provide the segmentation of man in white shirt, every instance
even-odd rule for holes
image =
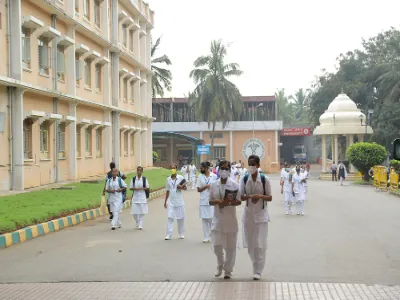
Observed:
[[[197,169],[193,162],[192,162],[190,166],[189,167],[190,182],[192,189],[195,189],[196,175]]]
[[[112,178],[109,179],[106,184],[106,190],[109,194],[109,198],[110,210],[113,214],[112,223],[111,221],[112,228],[110,229],[114,230],[117,228],[121,228],[121,222],[119,216],[123,200],[123,195],[121,194],[125,191],[127,186],[125,182],[118,176],[119,172],[115,167],[112,171]]]
[[[243,216],[242,220],[243,224],[243,240],[244,248],[248,248],[248,252],[253,264],[253,280],[260,280],[265,265],[267,245],[268,228],[269,216],[267,206],[267,201],[272,201],[270,180],[264,174],[260,174],[258,170],[260,163],[260,158],[255,155],[251,155],[248,159],[248,174],[240,180],[240,185],[241,199],[247,204],[243,212]]]
[[[220,277],[224,269],[224,279],[231,279],[233,268],[235,264],[237,243],[238,225],[236,214],[236,206],[241,205],[239,187],[238,183],[229,178],[229,174],[231,170],[231,165],[229,161],[220,161],[220,179],[219,179],[211,183],[209,204],[215,206],[211,230],[211,236],[214,252],[217,258],[217,270],[214,277]],[[238,191],[234,200],[230,194],[230,196],[225,197],[226,190]],[[224,257],[224,250],[225,252],[225,260]]]

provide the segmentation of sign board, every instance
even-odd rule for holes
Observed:
[[[311,128],[283,128],[281,134],[281,136],[310,136],[311,134]]]
[[[197,148],[197,153],[198,155],[207,154],[207,155],[210,154],[210,146],[208,145],[198,145]]]
[[[260,157],[260,159],[263,159],[265,155],[265,148],[264,144],[260,139],[254,138],[250,138],[243,144],[242,151],[243,156],[244,156],[247,160],[250,155],[256,155]]]

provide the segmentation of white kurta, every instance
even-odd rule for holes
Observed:
[[[148,208],[146,196],[144,189],[139,191],[134,191],[133,194],[131,202],[131,213],[134,215],[144,214],[148,214]],[[143,176],[141,176],[140,179],[136,176],[135,182],[135,186],[133,186],[133,179],[132,179],[130,184],[130,188],[143,188]],[[146,179],[146,188],[150,188],[147,178]]]
[[[178,190],[177,188],[179,184],[184,178],[180,175],[176,175],[176,179],[174,181],[171,177],[171,176],[167,178],[166,183],[166,191],[169,191],[169,196],[167,200],[167,204],[168,218],[177,219],[184,219],[185,217],[185,210],[183,196],[182,194],[182,190]]]
[[[117,192],[113,193],[109,193],[109,199],[110,209],[113,213],[121,210],[122,200],[122,192]],[[106,190],[116,190],[121,189],[120,185],[119,184],[119,179],[123,187],[127,187],[126,183],[121,179],[117,176],[114,181],[112,178],[107,181]]]
[[[125,174],[124,173],[120,171],[119,174],[120,175],[117,177],[121,177],[121,180],[124,175],[125,177]],[[106,181],[107,181],[113,177],[109,178],[108,176],[108,172],[105,177]],[[108,194],[107,204],[110,204],[109,197],[109,196]]]
[[[303,183],[300,181],[304,179],[304,176],[301,174],[294,173],[292,179],[292,183],[294,183],[295,200],[296,202],[300,202],[305,200],[305,191]]]
[[[266,201],[263,208],[263,201],[258,201],[256,204],[249,200],[245,202],[246,207],[243,212],[242,220],[243,224],[243,246],[250,249],[259,248],[267,249],[268,222],[270,220]],[[260,174],[258,174],[255,182],[250,175],[245,186],[244,179],[241,180],[240,185],[240,190],[242,195],[264,194],[264,190]],[[271,196],[271,185],[267,176],[265,176],[266,180],[265,185],[265,191],[267,196]]]
[[[210,189],[207,189],[201,192],[200,193],[200,202],[199,213],[199,217],[203,219],[212,219],[214,214],[214,207],[209,204],[210,194]],[[211,173],[209,177],[203,174],[199,175],[196,186],[197,188],[201,188],[217,180],[217,176],[215,174]]]
[[[181,170],[182,175],[185,180],[188,181],[188,167],[186,166],[184,167],[182,167]]]
[[[283,175],[282,179],[284,183],[283,186],[284,198],[284,202],[289,203],[290,201],[290,203],[294,202],[294,200],[292,192],[292,183],[290,180],[290,173],[285,171],[285,172]]]

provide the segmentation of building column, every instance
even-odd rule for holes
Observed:
[[[120,86],[119,65],[119,57],[117,53],[113,52],[110,53],[111,68],[112,88],[111,94],[112,100],[112,105],[118,107],[119,107],[119,92]]]
[[[103,0],[101,4],[101,23],[102,35],[104,39],[109,40],[109,28],[108,23],[109,25],[108,14],[109,2],[113,0]]]
[[[10,17],[12,21],[11,28],[9,29],[10,35],[9,37],[11,50],[10,57],[10,77],[17,80],[22,80],[22,38],[21,25],[22,27],[21,20],[21,2],[23,2],[19,0],[17,1],[9,1],[10,6],[9,11]]]
[[[354,135],[352,134],[348,136],[348,141],[347,148],[351,146],[353,143],[354,145]],[[352,164],[349,164],[349,172],[353,172],[352,173],[354,172],[354,168]]]
[[[170,116],[170,122],[173,122],[173,102],[171,102],[170,105],[170,112],[169,110]]]
[[[107,63],[102,66],[103,76],[103,83],[102,87],[103,91],[103,101],[105,105],[109,105],[113,104],[112,100],[110,85],[111,81],[110,78],[112,73],[110,64]],[[109,49],[104,49],[107,57],[110,57],[110,52],[107,50]],[[114,90],[112,91],[115,93],[116,93]]]
[[[68,137],[69,147],[68,152],[69,172],[69,180],[76,180],[78,179],[77,170],[77,129],[76,110],[77,104],[75,103],[69,103],[69,116],[70,116],[74,117],[76,121],[75,122],[71,122],[68,126]]]
[[[326,135],[322,135],[322,151],[321,155],[322,165],[321,171],[324,172],[326,172],[327,159],[326,150]]]
[[[104,170],[108,170],[109,168],[109,164],[112,160],[113,149],[112,144],[113,146],[112,127],[105,127],[103,131],[103,154],[104,166]],[[105,109],[104,114],[104,121],[112,123],[112,116],[110,111]]]
[[[153,157],[152,153],[153,149],[152,130],[152,126],[153,122],[151,121],[152,122],[148,122],[148,132],[147,130],[148,138],[148,146],[151,150],[150,157],[150,162],[149,166],[153,166]]]
[[[70,1],[66,1],[66,11],[69,16],[73,18],[74,18],[75,12],[75,2],[79,0],[68,0]]]
[[[112,115],[112,141],[113,149],[112,153],[113,157],[113,160],[118,168],[120,168],[120,136],[119,113],[113,110]]]
[[[335,152],[334,161],[337,165],[338,163],[338,135],[334,135],[334,154]]]
[[[229,131],[229,139],[230,155],[230,160],[232,163],[233,159],[233,135],[232,131]]]
[[[153,96],[152,89],[152,76],[153,75],[149,74],[147,76],[147,86],[146,97],[146,101],[145,106],[146,104],[147,110],[146,115],[150,117],[152,116],[152,100]]]
[[[140,156],[141,146],[140,134],[140,130],[137,130],[134,134],[134,147],[135,163],[135,167],[139,166],[140,164]],[[138,123],[135,124],[138,124],[136,125],[137,129],[139,127]]]
[[[111,43],[115,45],[118,45],[119,41],[119,22],[118,13],[119,15],[118,6],[118,0],[110,0],[111,2],[111,12],[110,16],[111,30]]]
[[[141,90],[140,92],[141,86],[141,80],[136,80],[134,84],[134,93],[135,107],[135,111],[139,113],[141,112]],[[141,76],[140,72],[139,70],[137,76]]]
[[[75,58],[75,44],[68,47],[67,46],[66,53],[66,60],[72,63],[68,63],[67,62],[66,67],[67,89],[69,94],[75,96],[76,94],[76,72],[75,67],[76,69]],[[75,27],[73,26],[68,26],[67,29],[67,35],[71,38],[75,40]]]
[[[174,141],[172,137],[170,139],[170,164],[172,164],[175,160],[174,161],[174,156],[173,149],[174,151],[173,143]]]
[[[23,90],[19,88],[11,88],[10,86],[9,91],[12,103],[11,106],[12,121],[11,128],[12,158],[12,190],[16,190],[20,191],[24,190],[24,150],[23,127],[23,123],[24,119],[23,112]]]
[[[140,108],[139,113],[144,114],[146,114],[146,87],[147,89],[146,83],[141,82],[140,87]]]
[[[279,143],[278,130],[275,130],[275,160],[278,164],[278,166],[280,165],[279,156],[279,145],[278,145]]]
[[[331,155],[332,163],[333,163],[335,155],[334,150],[335,146],[334,148],[334,136],[332,135],[330,135],[331,147]]]

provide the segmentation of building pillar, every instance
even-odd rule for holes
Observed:
[[[12,22],[10,30],[9,28],[10,36],[9,35],[11,51],[10,56],[10,77],[17,80],[22,80],[22,38],[21,25],[22,27],[21,20],[21,2],[23,2],[19,0],[17,1],[9,1],[9,12]]]
[[[12,158],[12,190],[16,190],[20,191],[24,190],[24,150],[23,127],[23,123],[24,119],[23,112],[23,90],[19,88],[11,88],[10,86],[9,91],[12,103],[11,106],[12,121],[11,128]]]
[[[69,103],[69,116],[70,116],[74,117],[76,121],[74,122],[69,123],[68,128],[68,137],[69,147],[68,152],[69,174],[69,180],[78,180],[77,169],[77,124],[76,115],[77,117],[76,110],[77,104],[75,103]]]
[[[118,168],[120,168],[120,136],[119,113],[113,110],[112,115],[112,140],[113,150],[112,154],[113,156],[113,160]]]
[[[172,137],[170,139],[170,164],[171,164],[175,161],[174,159],[174,155],[173,151],[174,149],[173,145],[174,141]]]
[[[233,135],[232,131],[229,131],[229,143],[230,151],[229,149],[230,153],[230,160],[232,163],[233,159]]]
[[[347,148],[351,146],[353,143],[354,145],[354,135],[352,134],[348,136],[348,143]],[[354,172],[354,168],[352,164],[349,164],[349,172],[353,172],[352,173]]]
[[[111,95],[112,93],[112,105],[118,107],[119,107],[119,90],[120,86],[119,65],[119,57],[117,53],[113,52],[111,52],[111,58],[110,56],[111,66],[112,87]]]
[[[169,110],[170,116],[170,122],[173,122],[173,102],[171,102],[170,105],[170,112]]]
[[[112,127],[105,127],[103,131],[103,150],[104,170],[108,170],[109,168],[109,163],[112,161],[113,147]],[[104,114],[104,121],[112,123],[112,115],[111,111],[105,109]]]
[[[144,114],[146,114],[146,105],[145,107],[146,101],[146,84],[143,82],[141,82],[140,87],[140,108],[139,113]]]
[[[75,67],[76,69],[75,58],[75,44],[68,47],[67,46],[66,53],[66,58],[68,62],[72,62],[66,64],[66,70],[67,86],[68,94],[75,96],[76,94],[76,72]],[[75,27],[73,26],[68,26],[67,31],[67,36],[75,40]]]
[[[279,156],[279,145],[278,145],[279,143],[278,130],[275,130],[275,160],[278,164],[278,166],[280,165]]]
[[[110,84],[111,82],[110,78],[112,73],[110,64],[107,63],[102,66],[103,72],[103,87],[102,85],[103,91],[103,101],[105,105],[109,105],[114,104],[112,100],[111,99],[113,98],[111,94]],[[107,57],[110,57],[110,53],[108,49],[104,49]],[[113,94],[117,92],[113,90]]]
[[[141,142],[140,137],[140,129],[136,131],[135,130],[134,137],[134,147],[135,163],[135,167],[139,166],[141,162],[140,161]],[[138,128],[139,125],[135,126]],[[138,121],[137,124],[140,124]]]
[[[119,15],[118,6],[118,0],[110,0],[111,2],[111,12],[110,16],[111,30],[111,43],[115,45],[118,45],[119,41],[119,22],[118,13]]]
[[[337,165],[338,163],[338,135],[334,135],[334,154],[335,152],[334,161]]]
[[[109,25],[108,14],[109,2],[114,0],[103,0],[101,4],[102,5],[101,10],[101,23],[102,35],[104,39],[109,40],[109,28],[108,23]]]
[[[66,1],[66,11],[69,16],[73,18],[74,18],[75,12],[75,2],[79,0],[68,0],[70,1]]]
[[[150,149],[152,150],[150,154],[150,162],[149,166],[153,166],[153,157],[152,153],[153,149],[152,130],[152,126],[153,122],[151,121],[152,122],[148,122],[148,128],[147,126],[148,130],[147,132],[148,136],[148,144]]]
[[[322,165],[321,171],[324,172],[326,172],[327,159],[326,146],[327,146],[326,141],[326,135],[322,135],[322,151],[321,155]]]

